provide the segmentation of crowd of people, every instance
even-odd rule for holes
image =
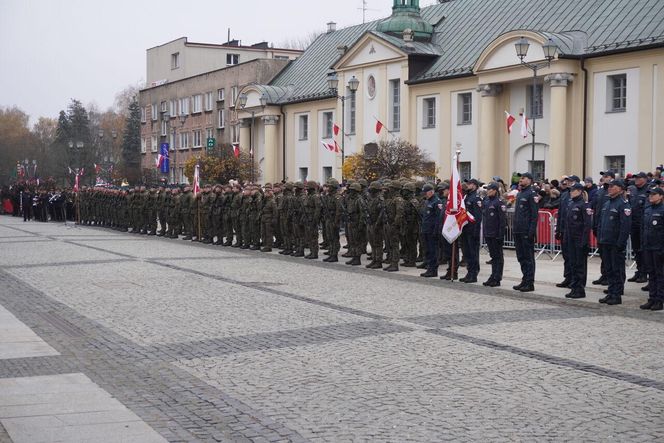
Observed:
[[[569,288],[568,299],[584,298],[587,281],[587,265],[592,235],[596,239],[601,259],[601,276],[592,284],[608,286],[600,302],[609,305],[621,304],[626,278],[626,248],[630,239],[637,272],[628,281],[644,283],[650,297],[641,309],[660,310],[664,308],[664,186],[661,165],[652,173],[641,172],[621,179],[612,171],[603,171],[598,186],[590,176],[582,180],[573,174],[557,180],[536,182],[530,173],[518,174],[508,186],[497,176],[487,185],[473,178],[463,182],[463,198],[469,218],[458,240],[449,243],[442,234],[447,217],[457,217],[445,211],[450,194],[449,182],[428,183],[409,180],[349,181],[341,184],[333,178],[322,184],[313,181],[256,185],[232,181],[226,184],[206,185],[196,194],[190,186],[140,186],[124,189],[82,187],[79,193],[61,189],[49,190],[17,186],[2,191],[2,198],[13,203],[14,215],[45,221],[76,220],[79,224],[101,226],[138,235],[151,235],[267,252],[277,248],[280,254],[317,260],[321,250],[325,251],[323,262],[337,262],[344,257],[348,266],[360,266],[362,255],[369,260],[367,268],[396,272],[401,267],[420,267],[424,278],[438,277],[440,266],[448,265],[442,279],[476,284],[480,268],[480,250],[483,239],[490,254],[491,275],[482,285],[500,287],[503,276],[504,258],[503,246],[508,225],[522,273],[522,281],[512,289],[524,292],[534,291],[535,273],[535,250],[539,210],[555,210],[555,238],[560,241],[564,263],[564,280],[556,286]],[[466,267],[466,276],[458,278],[459,267]],[[340,244],[341,232],[346,236],[345,251]]]

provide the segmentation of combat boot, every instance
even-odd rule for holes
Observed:
[[[401,266],[406,267],[411,267],[415,268],[417,266],[415,262],[403,262],[401,265]]]
[[[427,269],[427,265],[426,262],[423,262],[415,267],[418,269]]]
[[[640,309],[643,310],[651,310],[651,309],[655,304],[655,300],[651,299],[649,299],[645,304],[641,305],[640,304]]]
[[[651,311],[660,311],[664,309],[664,304],[661,300],[656,300],[651,308]]]
[[[357,257],[354,257],[349,261],[346,262],[346,265],[357,266],[361,265],[361,261],[359,256],[355,256]]]
[[[372,269],[376,263],[375,261],[371,261],[369,264],[365,265],[365,268],[370,269]]]
[[[316,254],[311,253],[304,257],[307,259],[309,259],[313,260],[318,259],[318,255]]]
[[[323,260],[327,262],[330,263],[335,263],[339,261],[337,255],[332,255],[325,259]]]
[[[525,286],[525,282],[522,281],[521,283],[515,286],[513,286],[513,289],[518,291],[522,290],[520,289]]]
[[[526,283],[528,284],[524,284],[519,291],[522,292],[533,292],[535,289],[533,284],[531,283]]]
[[[449,281],[458,279],[458,275],[455,273],[456,274],[452,274],[449,270],[445,275],[440,277],[441,280],[447,280]]]
[[[387,267],[382,269],[384,270],[382,271],[391,272],[395,272],[399,271],[399,265],[397,264],[391,264]]]
[[[607,286],[608,284],[608,279],[604,278],[605,277],[600,277],[600,278],[592,282],[593,285]]]
[[[608,295],[604,297],[599,299],[598,301],[603,304],[608,303],[606,302],[610,299],[610,295],[609,297]]]
[[[191,240],[193,239],[189,236],[185,236],[181,239],[184,240]]]
[[[260,251],[265,253],[270,252],[272,252],[272,248],[266,247],[265,247],[260,250]]]
[[[438,273],[435,271],[431,270],[427,270],[426,272],[420,274],[421,277],[430,278],[438,276]]]
[[[555,286],[559,288],[569,288],[569,286],[571,282],[569,279],[565,279],[560,283],[556,284]]]
[[[622,304],[621,296],[611,296],[606,302],[607,305],[618,305]]]

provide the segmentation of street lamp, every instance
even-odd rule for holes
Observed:
[[[537,70],[547,67],[550,67],[551,61],[555,58],[558,48],[549,37],[547,41],[542,47],[544,53],[545,61],[534,63],[530,63],[525,61],[530,45],[530,44],[526,38],[522,36],[515,44],[515,48],[517,56],[520,60],[521,65],[527,67],[533,71],[533,82],[531,98],[532,105],[534,105],[536,96],[537,76]],[[534,115],[532,118],[531,133],[532,139],[531,158],[530,173],[534,175],[536,134],[535,133],[536,119]],[[531,105],[531,111],[535,107]]]
[[[343,169],[345,158],[345,102],[347,98],[353,98],[359,87],[359,81],[354,75],[348,82],[348,88],[350,91],[350,95],[338,95],[338,89],[339,81],[335,71],[329,71],[327,81],[329,90],[333,93],[336,99],[341,100],[342,105],[341,120],[342,144],[341,148],[342,158],[342,182],[343,180]]]
[[[172,126],[173,132],[172,131],[173,139],[173,160],[174,164],[173,169],[173,182],[178,185],[180,180],[179,180],[177,156],[176,125],[174,124],[171,125],[171,118],[177,116],[171,116],[166,110],[161,118],[166,122],[167,128],[166,134],[169,132],[168,128]],[[181,130],[184,125],[187,119],[188,115],[183,113],[178,116],[181,126]]]
[[[255,110],[253,109],[250,111],[251,115],[250,140],[250,149],[251,171],[251,182],[253,183],[255,178],[254,175],[254,128]],[[248,98],[247,93],[242,93],[239,97],[239,103],[240,107],[244,110],[247,104]],[[262,111],[267,105],[268,99],[267,95],[263,93],[260,98],[260,105]]]

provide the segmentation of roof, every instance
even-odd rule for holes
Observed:
[[[484,49],[500,35],[516,30],[529,30],[553,39],[560,49],[560,56],[596,56],[622,50],[637,50],[664,44],[664,1],[658,0],[541,0],[452,0],[421,9],[421,16],[435,27],[431,43],[413,42],[415,54],[437,55],[425,69],[410,79],[410,83],[439,80],[473,74],[473,68]],[[292,92],[281,98],[280,103],[313,100],[332,96],[327,89],[327,72],[339,57],[337,46],[351,46],[368,31],[394,45],[404,45],[402,39],[375,31],[380,20],[320,35],[299,58],[291,63],[271,84],[283,87],[292,85]]]

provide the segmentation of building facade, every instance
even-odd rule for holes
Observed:
[[[418,145],[431,157],[441,178],[448,178],[453,152],[461,150],[461,174],[487,180],[497,175],[507,179],[516,171],[532,170],[540,177],[557,178],[564,174],[593,175],[609,167],[622,172],[649,170],[664,160],[664,6],[645,0],[606,0],[597,8],[586,3],[550,0],[546,9],[536,0],[493,2],[478,0],[454,0],[420,9],[418,0],[395,0],[391,18],[329,32],[321,36],[270,83],[246,85],[247,105],[238,111],[241,149],[252,149],[263,174],[262,181],[341,178],[342,155],[324,149],[322,143],[334,143],[334,125],[344,126],[336,141],[345,147],[344,157],[363,150],[365,145],[387,138],[400,137]],[[523,62],[541,65],[536,74],[521,63],[514,46],[523,36],[531,44]],[[331,70],[339,80],[339,88],[332,92],[327,85]],[[553,43],[557,49],[554,59],[546,63],[545,48]],[[529,119],[527,138],[520,134],[521,113]],[[506,128],[506,111],[518,119],[510,134]],[[361,83],[354,95],[347,86],[353,77]],[[377,134],[374,129],[378,120],[388,128]],[[260,105],[260,97],[268,97],[266,106]],[[249,127],[257,131],[252,142]]]

